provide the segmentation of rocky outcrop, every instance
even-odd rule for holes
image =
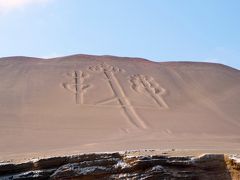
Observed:
[[[61,157],[56,157],[43,159],[16,164],[12,163],[4,163],[0,164],[0,179],[6,180],[11,179],[159,179],[170,180],[179,179],[190,180],[201,179],[206,180],[210,179],[223,180],[228,180],[232,179],[236,180],[240,179],[240,161],[238,156],[218,154],[207,154],[197,157],[191,156],[179,157],[175,157],[163,155],[137,155],[133,153],[126,152],[124,153],[111,153],[89,154]]]

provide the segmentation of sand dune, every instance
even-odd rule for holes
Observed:
[[[158,63],[136,58],[123,58],[108,56],[99,56],[78,55],[44,60],[35,58],[18,57],[0,58],[0,159],[6,159],[14,156],[38,154],[39,155],[64,152],[93,152],[114,151],[136,149],[165,149],[169,148],[188,149],[212,149],[231,150],[240,148],[240,71],[220,64],[181,62],[170,62]]]

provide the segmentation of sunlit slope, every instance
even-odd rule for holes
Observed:
[[[239,140],[240,132],[240,71],[223,65],[206,63],[174,62],[158,63],[136,58],[123,58],[108,56],[99,56],[78,55],[45,60],[41,59],[20,57],[4,58],[0,60],[0,156],[6,156],[12,154],[57,151],[66,149],[84,151],[103,151],[147,148],[240,148]]]

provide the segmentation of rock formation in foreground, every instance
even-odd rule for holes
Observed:
[[[159,155],[144,155],[144,153],[136,155],[135,152],[126,152],[124,153],[110,153],[88,154],[60,157],[55,157],[44,159],[30,161],[16,164],[10,163],[0,164],[0,179],[8,180],[13,179],[82,179],[157,179],[172,180],[176,179],[193,180],[197,179],[202,180],[210,180],[214,179],[219,180],[240,180],[240,160],[237,156],[218,154],[207,154],[197,157],[192,156],[178,157]]]

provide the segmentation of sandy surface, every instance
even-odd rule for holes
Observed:
[[[156,63],[142,59],[120,58],[108,56],[97,57],[93,56],[80,55],[46,60],[20,57],[4,58],[0,59],[0,160],[13,159],[17,157],[30,157],[50,155],[92,152],[119,151],[142,149],[183,149],[228,152],[239,152],[240,148],[240,71],[229,67],[217,64],[177,62],[173,63]]]

